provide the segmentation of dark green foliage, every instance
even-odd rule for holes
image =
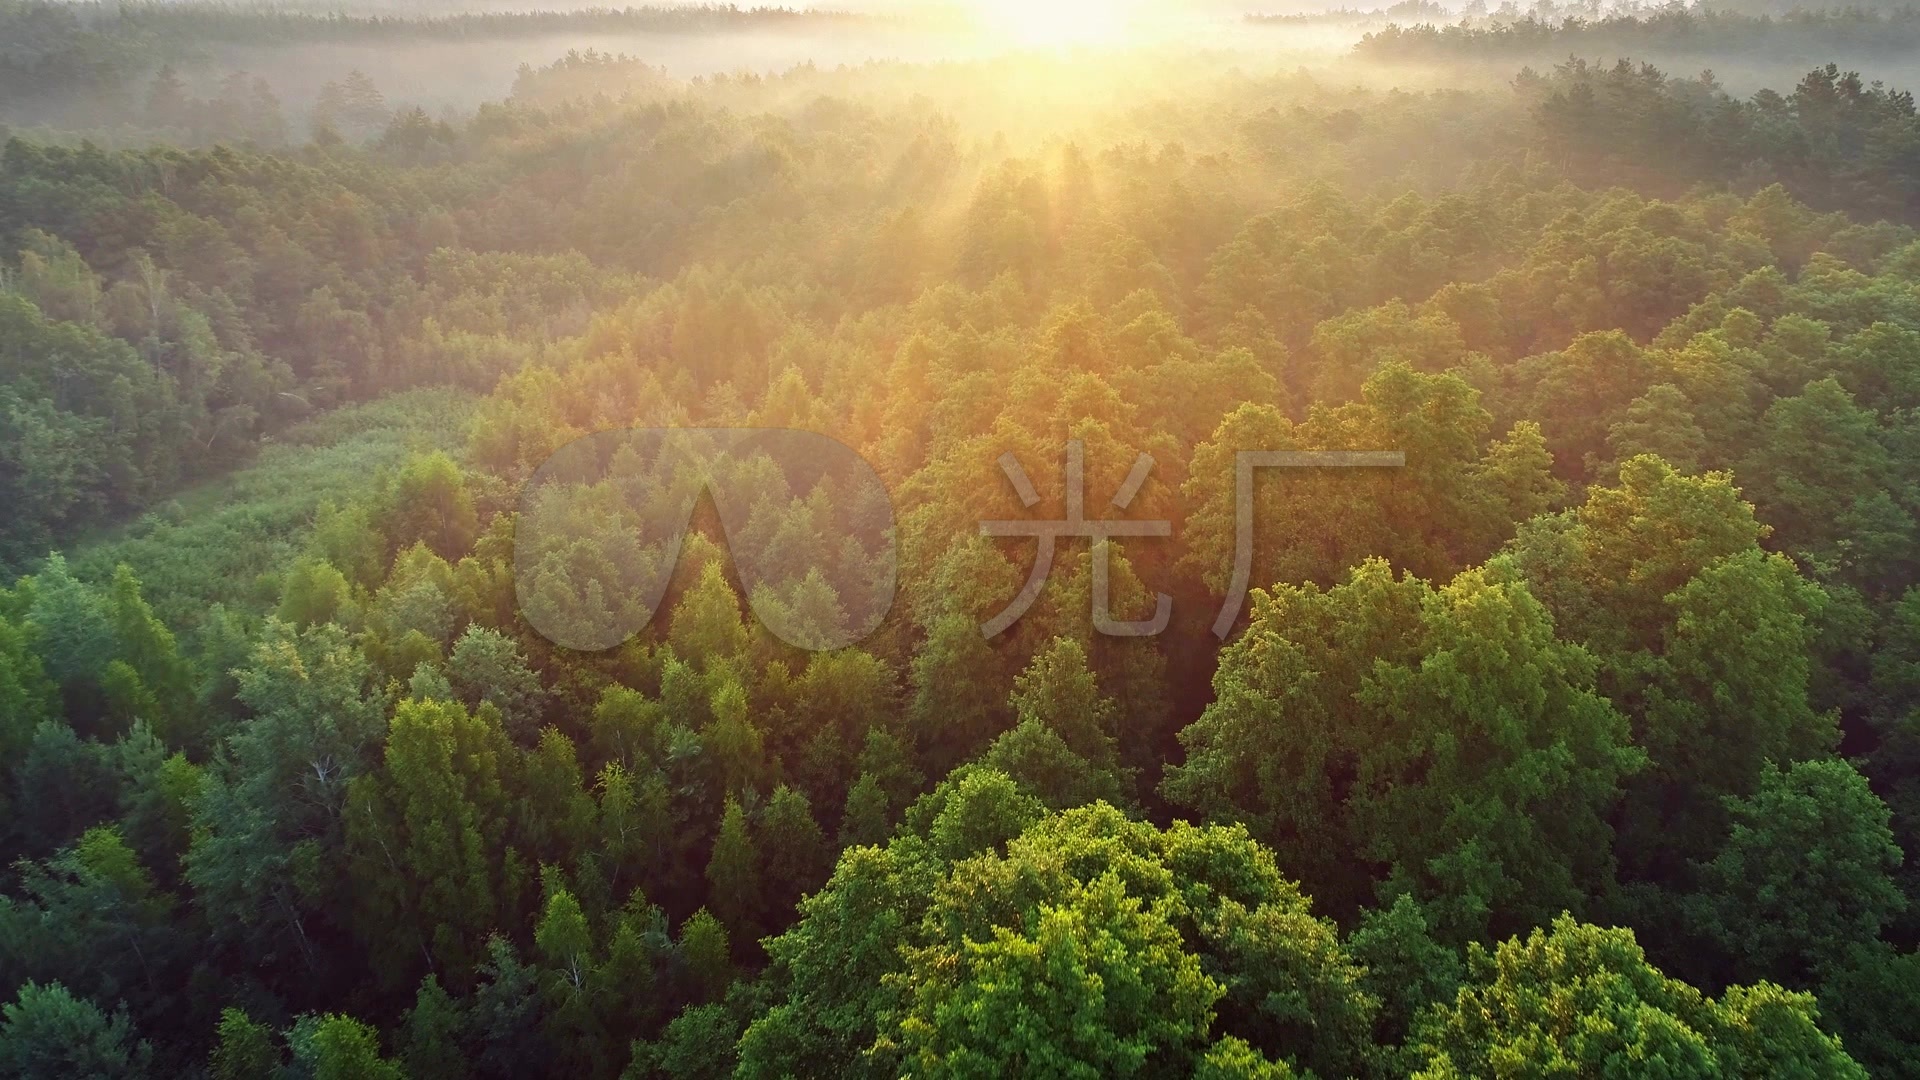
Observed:
[[[222,1012],[217,1033],[217,1041],[209,1061],[209,1072],[213,1080],[259,1080],[273,1075],[281,1065],[282,1053],[270,1028],[254,1021],[242,1009],[228,1008]]]
[[[470,1040],[479,1049],[472,1059],[474,1075],[502,1080],[538,1071],[550,1057],[551,1049],[541,1034],[538,972],[518,959],[511,943],[497,935],[488,942],[488,959],[476,968],[480,980],[467,1005],[466,1022]]]
[[[849,790],[840,825],[839,842],[842,847],[877,844],[883,842],[890,833],[892,828],[886,794],[872,774],[863,773]]]
[[[702,908],[689,918],[680,929],[678,944],[680,961],[687,971],[696,1000],[713,1001],[722,996],[734,975],[727,930],[719,920]]]
[[[523,744],[532,742],[540,728],[547,695],[537,676],[528,668],[517,644],[496,631],[474,626],[456,642],[446,667],[451,690],[471,709],[490,704],[504,720],[509,734]]]
[[[1465,977],[1460,953],[1435,941],[1420,906],[1403,894],[1389,907],[1368,911],[1347,939],[1346,946],[1355,963],[1364,970],[1360,985],[1381,1003],[1376,1022],[1377,1042],[1386,1058],[1379,1067],[1392,1074],[1407,1072],[1415,1055],[1414,1047],[1402,1045],[1429,1008],[1451,1005]]]
[[[412,1080],[449,1080],[469,1074],[469,1066],[461,1045],[464,1020],[457,1005],[442,987],[435,976],[430,975],[422,980],[413,1005],[402,1018],[401,1063]]]
[[[399,1067],[381,1057],[377,1032],[364,1023],[342,1015],[330,1014],[318,1017],[303,1017],[293,1028],[289,1036],[294,1061],[308,1070],[316,1080],[404,1080]]]
[[[668,1024],[657,1042],[635,1048],[633,1062],[622,1076],[641,1077],[660,1075],[678,1080],[722,1080],[733,1075],[737,1056],[735,1045],[739,1035],[739,1026],[726,1005],[712,1004],[690,1007]]]
[[[238,673],[240,700],[254,713],[248,723],[227,739],[221,767],[209,775],[193,813],[194,840],[185,860],[186,877],[214,928],[215,940],[265,975],[310,992],[341,958],[322,943],[345,923],[345,817],[352,782],[373,768],[386,728],[386,701],[370,683],[364,659],[338,627],[327,625],[299,634],[285,624],[271,621],[249,667]]]
[[[1428,1017],[1416,1038],[1425,1061],[1414,1076],[1434,1079],[1497,1074],[1518,1067],[1541,1074],[1610,1075],[1655,1067],[1667,1076],[1782,1076],[1865,1077],[1865,1072],[1818,1025],[1812,998],[1768,984],[1732,987],[1716,1002],[1648,965],[1631,932],[1584,925],[1563,915],[1551,927],[1501,944],[1491,953],[1477,943],[1470,947],[1468,981],[1455,1002]]]
[[[110,1018],[91,1002],[73,997],[63,986],[26,983],[13,1000],[0,1007],[0,1075],[24,1078],[61,1076],[97,1080],[132,1080],[150,1075],[151,1048],[144,1042],[136,1042],[128,1017],[118,1011]]]
[[[1599,892],[1611,878],[1608,814],[1642,756],[1628,741],[1625,720],[1594,688],[1590,654],[1557,639],[1547,610],[1524,588],[1469,571],[1441,590],[1370,561],[1332,591],[1289,587],[1255,595],[1252,624],[1224,655],[1215,676],[1215,702],[1182,736],[1190,756],[1165,782],[1168,796],[1217,820],[1245,820],[1302,872],[1315,893],[1337,904],[1362,903],[1376,886],[1387,896],[1409,891],[1431,904],[1443,936],[1456,942],[1481,935],[1496,911],[1534,922]]]
[[[1854,947],[1842,955],[1823,958],[1827,974],[1818,988],[1823,1016],[1828,1018],[1849,1052],[1874,1076],[1901,1076],[1912,1072],[1915,1044],[1920,1041],[1920,952],[1901,952],[1881,941]]]
[[[177,483],[186,416],[171,383],[127,345],[93,327],[49,320],[23,296],[0,293],[0,433],[0,501],[10,508],[4,532],[0,532],[0,567],[22,568],[29,559],[44,555],[56,535],[66,535],[76,526],[142,506],[156,491]]]
[[[727,803],[706,869],[706,878],[710,888],[708,905],[735,940],[750,941],[756,939],[764,898],[762,889],[763,867],[762,854],[751,833],[747,816],[738,801],[730,798]]]
[[[865,24],[852,17],[733,9],[372,17],[0,0],[0,115],[35,121],[0,153],[0,509],[0,848],[0,1074],[249,1077],[1326,1076],[1900,1076],[1913,1072],[1920,905],[1920,271],[1912,99],[1830,67],[1747,99],[1629,64],[1371,90],[1379,70],[1278,71],[1270,59],[1087,51],[692,79],[595,51],[519,72],[508,102],[424,107],[376,67],[315,73],[319,91],[274,98],[292,49],[430,43],[464,59],[528,34]],[[1469,9],[1464,27],[1378,33],[1359,52],[1489,55],[1670,37],[1689,56],[1915,34],[1912,13],[1752,16],[1681,10],[1555,23]],[[535,470],[589,433],[656,427],[817,431],[856,450],[884,491],[776,453],[771,435],[714,462],[622,442],[536,489]],[[983,633],[1039,556],[1030,538],[981,536],[982,521],[1166,522],[1167,536],[1059,537],[1041,595],[1004,633]],[[1242,505],[1241,452],[1402,450],[1404,467],[1258,469]],[[203,70],[224,42],[275,59],[263,76]],[[1208,633],[1242,555],[1251,589],[1221,643]],[[1115,635],[1165,594],[1173,615],[1158,636]],[[808,652],[878,612],[887,616],[854,647]]]
[[[176,898],[160,890],[115,829],[97,826],[46,863],[18,863],[22,899],[0,898],[0,958],[8,990],[35,982],[68,987],[84,999],[127,1003],[149,1017],[179,1016],[183,1004],[177,996],[188,964],[187,944],[175,919]]]
[[[776,789],[761,813],[758,834],[760,851],[764,853],[764,870],[766,914],[774,926],[786,922],[802,895],[813,891],[823,884],[831,868],[830,853],[825,836],[813,816],[805,797],[793,789],[783,786]]]
[[[1330,926],[1309,916],[1302,896],[1242,832],[1177,828],[1165,834],[1100,805],[1039,822],[997,851],[951,861],[911,833],[880,849],[850,850],[828,888],[805,903],[801,925],[768,945],[778,968],[792,981],[793,995],[754,1024],[742,1042],[742,1070],[750,1076],[778,1072],[782,1060],[829,1070],[887,1069],[896,1055],[909,1069],[962,1072],[1027,1060],[1121,1072],[1175,1067],[1205,1054],[1214,1016],[1275,1050],[1330,1071],[1356,1066],[1377,1004],[1361,990]],[[812,972],[819,963],[837,965],[844,978],[821,983]],[[939,817],[964,811],[951,802]]]
[[[1857,771],[1841,760],[1799,762],[1785,770],[1769,767],[1752,799],[1730,798],[1731,831],[1716,857],[1700,868],[1702,891],[1701,933],[1718,942],[1731,962],[1733,977],[1744,980],[1766,976],[1809,987],[1830,967],[1870,946],[1905,903],[1891,876],[1903,859],[1888,827],[1889,812]]]

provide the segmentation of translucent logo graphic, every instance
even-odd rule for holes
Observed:
[[[1170,521],[1088,518],[1085,507],[1085,449],[1078,439],[1067,443],[1065,487],[1067,512],[1065,519],[980,522],[983,536],[1035,538],[1036,556],[1024,586],[1007,607],[980,627],[989,640],[1008,630],[1024,616],[1045,589],[1060,538],[1083,537],[1093,542],[1092,620],[1095,631],[1113,637],[1153,637],[1165,631],[1172,616],[1173,597],[1157,592],[1154,617],[1141,621],[1114,620],[1110,606],[1110,542],[1115,537],[1168,537],[1172,531]],[[1400,451],[1247,451],[1236,452],[1234,481],[1235,537],[1232,580],[1212,631],[1224,641],[1232,632],[1250,587],[1254,550],[1255,504],[1253,486],[1257,469],[1360,468],[1404,467],[1407,457]],[[1141,453],[1110,504],[1123,513],[1131,505],[1156,463],[1150,454]],[[998,462],[1024,505],[1031,508],[1041,500],[1024,468],[1010,453]]]
[[[1214,623],[1213,633],[1223,641],[1227,638],[1239,616],[1250,586],[1254,551],[1255,502],[1253,488],[1255,470],[1266,468],[1396,468],[1406,466],[1406,454],[1402,451],[1238,451],[1235,460],[1235,520],[1236,526],[1232,577],[1223,606]]]
[[[1085,448],[1079,439],[1067,443],[1065,490],[1067,512],[1066,519],[1025,521],[981,521],[981,534],[993,537],[1031,537],[1037,540],[1036,558],[1022,590],[1007,607],[980,628],[989,640],[1013,626],[1032,606],[1046,586],[1054,562],[1057,541],[1064,537],[1086,537],[1093,543],[1092,618],[1095,629],[1104,635],[1120,637],[1156,636],[1166,628],[1171,617],[1173,598],[1165,593],[1156,594],[1156,610],[1152,619],[1134,622],[1113,619],[1110,603],[1110,537],[1169,537],[1172,523],[1165,520],[1138,521],[1088,518],[1085,511]],[[1151,456],[1142,452],[1111,502],[1113,508],[1125,512],[1145,483],[1155,462]],[[1025,507],[1032,508],[1041,500],[1025,470],[1010,453],[998,461]]]
[[[857,452],[827,435],[788,429],[730,428],[639,428],[590,434],[558,450],[532,476],[521,494],[515,541],[515,588],[522,613],[535,630],[560,647],[601,652],[623,644],[650,624],[664,601],[702,493],[710,496],[751,612],[772,635],[798,648],[822,652],[851,645],[875,631],[892,606],[897,585],[896,516],[882,479]]]

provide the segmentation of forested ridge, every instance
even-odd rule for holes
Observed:
[[[6,140],[0,182],[0,772],[0,1076],[437,1077],[575,1076],[1836,1077],[1920,1076],[1920,128],[1911,96],[1826,65],[1751,99],[1643,65],[1564,62],[1489,88],[1375,88],[1371,45],[1351,65],[1282,75],[1193,56],[1026,56],[677,80],[641,59],[585,51],[520,73],[511,98],[444,119],[344,84],[330,119],[266,136],[100,143],[40,128]],[[857,449],[889,488],[900,589],[879,629],[852,648],[808,653],[770,624],[835,641],[873,600],[829,583],[873,579],[872,506],[761,455],[728,463],[743,526],[702,503],[657,618],[625,645],[595,654],[557,647],[528,620],[600,630],[633,613],[604,586],[649,559],[635,523],[692,480],[664,458],[527,494],[541,464],[586,434],[637,427],[802,429]],[[1022,589],[1033,545],[981,536],[981,521],[1068,516],[1067,443],[1084,446],[1088,497],[1102,507],[1146,454],[1153,468],[1123,516],[1168,521],[1171,537],[1063,543],[1046,592],[1004,635],[980,631]],[[1403,450],[1406,467],[1259,478],[1250,599],[1224,643],[1210,633],[1234,568],[1238,451]],[[1168,594],[1173,623],[1154,638],[1101,634],[1089,614],[1106,557],[1115,618],[1142,619]],[[1038,489],[1029,507],[1002,470],[1010,453]]]
[[[1735,62],[1750,61],[1774,51],[1803,52],[1810,49],[1834,53],[1899,55],[1912,49],[1911,36],[1920,24],[1912,7],[1794,10],[1781,15],[1748,14],[1722,7],[1670,6],[1587,17],[1570,14],[1556,18],[1538,13],[1453,21],[1444,10],[1434,13],[1402,5],[1369,15],[1389,24],[1365,36],[1356,48],[1358,54],[1398,59],[1474,56],[1525,59],[1544,52],[1551,57],[1644,54],[1649,50],[1690,51]]]

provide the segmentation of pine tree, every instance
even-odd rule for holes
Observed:
[[[721,790],[729,794],[737,794],[753,786],[765,773],[767,767],[763,730],[748,717],[749,705],[745,689],[730,676],[725,676],[714,691],[709,704],[713,719],[700,733],[713,762],[714,778]]]
[[[144,112],[148,123],[158,127],[184,127],[191,119],[192,104],[186,93],[184,84],[173,66],[169,64],[161,67],[149,90]]]
[[[551,1043],[559,1050],[565,1071],[574,1075],[599,1075],[606,1070],[607,1051],[605,1034],[601,1029],[594,999],[596,960],[592,933],[580,904],[571,893],[562,888],[551,895],[535,932],[535,943],[542,965],[543,995],[548,1005],[544,1023]]]
[[[839,831],[839,842],[842,847],[883,843],[892,830],[887,795],[873,775],[863,772],[848,793]]]
[[[20,1077],[97,1077],[103,1080],[138,1080],[148,1075],[152,1052],[148,1043],[135,1041],[131,1023],[123,1011],[108,1017],[94,1003],[73,997],[63,985],[25,982],[14,1000],[0,1007],[0,1075]]]
[[[770,925],[783,925],[791,919],[795,906],[803,894],[818,888],[824,881],[829,869],[830,854],[825,836],[813,816],[805,796],[793,788],[781,784],[774,792],[761,812],[758,846],[765,854],[765,882],[766,914]]]
[[[470,1074],[470,1068],[459,1043],[464,1022],[458,1006],[441,985],[437,976],[430,974],[421,981],[413,1006],[402,1018],[400,1039],[402,1064],[409,1080],[458,1080]]]
[[[761,857],[749,829],[748,816],[737,799],[728,797],[706,872],[709,887],[709,907],[737,941],[752,941],[757,938],[758,916],[763,907]]]
[[[699,1001],[717,1001],[724,993],[734,977],[728,933],[722,922],[703,908],[690,917],[681,927],[678,945],[681,959],[691,980],[694,993]]]
[[[251,1019],[243,1010],[231,1007],[223,1010],[217,1032],[217,1042],[212,1052],[209,1064],[212,1080],[263,1080],[274,1075],[281,1065],[282,1054],[272,1029]]]
[[[297,1024],[292,1040],[295,1060],[310,1069],[314,1080],[406,1080],[398,1064],[381,1057],[378,1033],[369,1025],[348,1016],[329,1014],[318,1018],[309,1018],[311,1024]]]
[[[703,671],[712,671],[718,666],[730,664],[745,652],[749,636],[741,617],[738,597],[727,581],[718,559],[705,563],[694,587],[687,592],[673,612],[670,623],[669,640],[677,656]]]
[[[1063,637],[1054,639],[1037,653],[1027,669],[1015,678],[1011,704],[1018,721],[1037,721],[1052,730],[1077,754],[1096,764],[1111,765],[1117,758],[1112,726],[1116,710],[1113,702],[1102,695],[1096,679],[1088,666],[1086,649],[1079,641]]]

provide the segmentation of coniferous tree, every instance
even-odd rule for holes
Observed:
[[[709,886],[708,907],[735,940],[750,941],[755,940],[764,898],[762,885],[763,870],[760,852],[749,827],[748,815],[737,799],[730,797],[727,801],[706,870],[706,878]]]

